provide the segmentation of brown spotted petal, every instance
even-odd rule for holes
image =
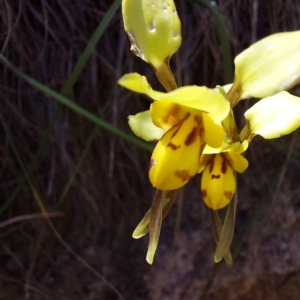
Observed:
[[[153,152],[150,163],[149,174],[150,180],[154,187],[163,190],[172,190],[180,188],[186,184],[197,172],[199,163],[199,159],[203,149],[204,144],[203,139],[203,131],[204,133],[202,114],[196,114],[189,112],[187,112],[184,119],[167,131],[157,144]]]
[[[222,153],[220,154],[211,155],[210,159],[206,159],[207,163],[203,171],[201,182],[201,191],[203,199],[206,205],[210,208],[214,210],[220,209],[226,206],[231,200],[234,194],[236,187],[235,174],[230,162],[230,160],[226,153]]]

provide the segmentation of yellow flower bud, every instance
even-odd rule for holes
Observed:
[[[174,2],[171,0],[158,1],[148,0],[123,0],[122,5],[122,11],[125,30],[127,33],[132,44],[131,49],[134,53],[148,63],[150,63],[154,68],[158,68],[176,52],[181,43],[181,25]]]

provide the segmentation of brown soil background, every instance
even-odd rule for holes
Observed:
[[[236,231],[231,251],[235,254],[234,265],[228,266],[223,262],[215,266],[213,261],[215,246],[212,238],[208,211],[202,202],[199,191],[199,177],[194,178],[185,188],[182,200],[177,201],[163,225],[159,246],[153,266],[148,266],[145,260],[148,237],[136,241],[131,238],[132,231],[150,206],[154,192],[147,178],[147,170],[150,153],[115,136],[68,109],[63,108],[60,117],[56,122],[38,165],[31,176],[32,183],[47,211],[55,214],[49,219],[53,227],[40,215],[41,210],[29,186],[25,185],[7,205],[0,216],[0,300],[27,299],[53,300],[140,299],[185,300],[224,299],[300,299],[300,209],[300,165],[298,132],[277,140],[267,141],[256,137],[246,155],[250,163],[249,169],[239,179]],[[0,46],[3,55],[19,69],[60,93],[85,46],[113,1],[76,0],[72,1],[54,0],[18,1],[0,0]],[[148,108],[150,101],[119,87],[115,82],[122,74],[134,71],[144,74],[155,88],[161,89],[150,67],[131,53],[128,39],[123,30],[121,14],[118,10],[83,70],[69,98],[78,104],[129,133],[126,116]],[[182,22],[183,44],[171,63],[179,85],[192,84],[211,86],[224,83],[221,54],[212,16],[206,8],[180,0],[175,2]],[[0,70],[0,111],[23,163],[28,167],[58,105],[52,98],[41,93],[1,65]],[[275,32],[300,29],[300,4],[298,0],[245,1],[219,0],[218,4],[226,19],[233,55],[237,54],[256,40]],[[0,132],[0,203],[2,207],[14,194],[24,175],[2,126]],[[84,159],[66,195],[60,196],[84,152]],[[237,121],[242,127],[243,111],[253,103],[249,100],[238,106]]]

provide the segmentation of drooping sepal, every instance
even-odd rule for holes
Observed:
[[[300,125],[300,98],[292,95],[287,92],[281,92],[273,96],[262,99],[245,112],[245,116],[247,123],[247,130],[243,130],[248,133],[248,139],[255,135],[260,135],[266,139],[270,139],[277,138],[290,133],[297,129]]]
[[[146,141],[152,141],[159,140],[163,135],[166,131],[166,129],[155,126],[152,121],[150,113],[150,109],[139,113],[135,115],[131,115],[127,118],[130,120],[128,122],[131,129],[135,135],[145,140]]]
[[[167,216],[177,196],[180,191],[180,188],[179,190],[167,191],[163,194],[158,191],[155,193],[159,194],[154,197],[160,196],[162,199],[162,220]],[[133,238],[138,239],[142,237],[147,234],[148,234],[149,230],[151,207],[137,226],[132,235]]]
[[[215,255],[214,260],[215,262],[219,262],[224,258],[229,264],[233,261],[232,260],[230,253],[230,245],[231,245],[234,233],[235,220],[236,214],[237,197],[235,194],[235,196],[228,206],[223,226],[222,227],[217,244],[216,252]],[[217,211],[213,213],[217,215]]]
[[[212,231],[213,235],[216,245],[218,245],[220,240],[220,236],[222,231],[223,225],[220,219],[218,212],[215,210],[210,209],[211,219],[212,227]],[[224,255],[224,259],[226,262],[226,263],[230,265],[233,262],[231,253],[228,247],[228,250],[226,254]],[[225,244],[223,243],[221,239],[221,243]],[[226,245],[225,247],[227,247]]]
[[[235,58],[235,76],[234,83],[231,89],[228,93],[229,98],[234,102],[233,106],[242,98],[251,97],[262,98],[270,96],[280,91],[288,89],[297,84],[300,79],[300,31],[295,31],[291,32],[284,32],[271,35],[255,43],[245,50]]]
[[[152,205],[150,209],[146,214],[135,230],[133,234],[133,238],[139,238],[143,236],[149,232],[149,241],[147,253],[146,257],[146,261],[150,264],[152,264],[154,259],[159,239],[161,228],[162,221],[168,213],[171,207],[179,192],[179,190],[172,191],[168,191],[156,190]]]

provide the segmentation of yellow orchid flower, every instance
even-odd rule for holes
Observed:
[[[205,144],[207,144],[213,147],[218,147],[223,143],[224,133],[220,123],[227,115],[230,109],[228,101],[219,93],[211,89],[205,87],[193,86],[187,86],[179,88],[170,92],[164,93],[152,90],[145,77],[135,73],[124,75],[119,81],[120,85],[134,91],[145,94],[155,101],[150,108],[151,119],[156,128],[167,129],[159,140],[152,154],[150,162],[149,174],[150,180],[153,186],[161,190],[174,190],[180,188],[184,185],[197,173],[200,157]],[[137,121],[139,117],[149,116],[149,114],[144,112],[142,116],[140,115],[135,118],[131,117],[130,124],[137,135],[142,137],[146,140],[150,139],[149,133],[144,131],[145,127],[140,127]],[[162,131],[157,130],[160,134]]]
[[[224,133],[220,122],[228,115],[230,108],[229,103],[222,94],[208,88],[196,86],[177,87],[174,77],[169,66],[170,57],[177,50],[181,43],[181,26],[173,0],[156,1],[150,0],[123,0],[122,7],[124,26],[131,42],[131,49],[134,53],[152,66],[158,79],[168,92],[164,93],[152,90],[145,77],[138,74],[126,74],[119,80],[119,84],[126,88],[136,92],[144,94],[154,100],[150,107],[150,111],[146,111],[129,117],[129,125],[136,135],[148,141],[158,140],[150,161],[149,177],[151,182],[157,189],[151,208],[137,227],[133,236],[137,238],[149,232],[149,242],[147,256],[147,262],[152,264],[158,241],[162,219],[165,217],[177,195],[180,188],[184,185],[196,174],[199,164],[199,160],[205,144],[218,148],[223,143]]]
[[[233,84],[213,90],[202,86],[190,86],[178,87],[169,66],[169,60],[181,45],[181,25],[173,0],[123,0],[122,7],[124,27],[130,39],[132,51],[151,66],[166,92],[161,92],[153,90],[145,77],[135,73],[125,75],[117,82],[122,86],[132,91],[143,94],[154,101],[148,110],[129,117],[129,124],[134,134],[147,141],[158,141],[150,159],[149,177],[152,185],[157,188],[152,205],[133,233],[133,238],[140,238],[149,232],[149,242],[146,260],[152,265],[157,246],[162,222],[168,213],[180,190],[196,173],[202,172],[201,187],[202,198],[211,211],[213,235],[217,245],[215,259],[217,263],[223,258],[229,263],[233,262],[229,248],[233,236],[237,198],[233,197],[236,191],[236,172],[242,173],[248,168],[248,162],[241,154],[246,150],[251,139],[258,134],[266,138],[274,138],[291,132],[300,126],[300,99],[285,92],[276,94],[297,84],[300,78],[300,31],[280,33],[269,36],[254,44],[240,54],[235,59],[235,75]],[[232,108],[242,99],[249,97],[264,98],[250,108],[245,114],[246,125],[240,134],[237,128]],[[218,214],[218,210],[227,206],[227,212],[223,223]]]

